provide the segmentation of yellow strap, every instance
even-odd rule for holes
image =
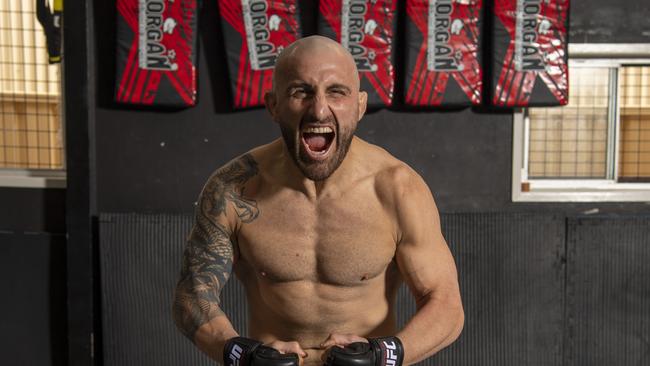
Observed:
[[[63,0],[54,0],[53,10],[56,11],[63,11]]]

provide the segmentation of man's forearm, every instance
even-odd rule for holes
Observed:
[[[190,286],[191,281],[180,281],[177,287],[174,299],[173,315],[177,328],[202,351],[216,361],[222,362],[222,357],[224,345],[227,340],[238,335],[231,323],[221,309],[218,300],[213,290],[196,291],[203,286]]]
[[[397,335],[403,343],[405,355],[403,365],[409,365],[424,360],[449,345],[458,338],[462,330],[464,322],[464,312],[459,298],[453,295],[437,296],[430,295],[418,302],[418,309],[416,313],[407,324]]]
[[[223,351],[226,341],[231,338],[239,336],[226,316],[224,315],[215,317],[207,323],[198,328],[193,338],[194,343],[201,351],[205,353],[211,358],[219,363],[223,363]]]

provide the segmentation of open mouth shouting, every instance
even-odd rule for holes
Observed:
[[[300,136],[301,144],[303,150],[310,159],[314,161],[321,161],[325,160],[333,150],[332,146],[336,144],[334,143],[336,135],[333,128],[329,126],[304,126],[301,130]]]

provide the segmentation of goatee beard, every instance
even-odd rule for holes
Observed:
[[[332,153],[333,155],[326,160],[321,162],[311,160],[300,150],[300,135],[296,141],[296,135],[295,131],[280,124],[281,131],[284,142],[295,164],[305,177],[313,181],[322,181],[328,178],[342,163],[349,149],[352,139],[354,135],[354,131],[342,131],[340,129],[336,135],[336,150]]]

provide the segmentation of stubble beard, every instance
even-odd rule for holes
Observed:
[[[328,178],[342,163],[346,156],[354,136],[355,129],[345,130],[339,129],[336,134],[336,149],[329,158],[321,162],[312,160],[300,149],[301,141],[300,132],[285,126],[280,122],[280,127],[283,139],[291,157],[295,164],[306,178],[315,181],[322,181]]]

